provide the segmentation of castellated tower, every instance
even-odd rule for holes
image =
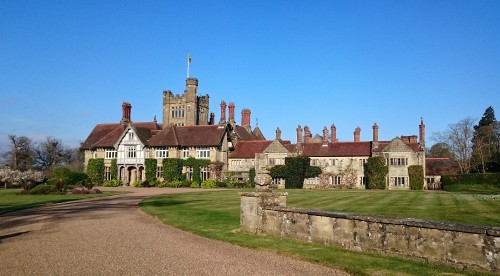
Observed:
[[[163,128],[167,128],[171,124],[182,126],[207,125],[209,118],[209,95],[201,96],[197,96],[198,80],[195,78],[186,78],[186,88],[183,95],[175,95],[169,90],[163,91]]]

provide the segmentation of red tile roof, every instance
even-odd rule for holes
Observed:
[[[176,126],[172,125],[169,127],[164,129],[150,139],[149,145],[158,147],[165,146],[219,146],[222,144],[224,136],[226,132],[226,128],[215,125],[184,126]]]
[[[453,166],[453,162],[448,158],[426,158],[425,163],[426,161],[426,175],[452,175],[457,174],[457,169]]]
[[[113,123],[111,124],[99,124],[95,126],[95,127],[87,138],[82,144],[80,148],[83,150],[99,148],[110,148],[114,146],[122,136],[124,131],[128,125],[119,123]],[[131,123],[132,127],[137,134],[139,138],[143,143],[147,144],[147,140],[151,137],[153,131],[161,129],[159,125],[154,122],[139,122],[137,123]]]
[[[323,143],[302,143],[302,155],[310,157],[333,157],[356,156],[371,156],[371,142],[331,142],[324,146],[323,147]]]
[[[234,130],[241,139],[242,140],[246,141],[257,140],[265,140],[265,139],[260,130],[258,127],[255,128],[253,132],[246,128],[242,126],[236,125],[235,127],[234,125]]]
[[[254,140],[252,141],[240,141],[236,144],[235,149],[231,154],[230,152],[229,158],[254,158],[256,153],[260,153],[264,151],[273,141],[271,140]]]

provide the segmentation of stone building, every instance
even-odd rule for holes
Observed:
[[[232,173],[232,177],[243,181],[246,176],[246,171],[253,167],[258,172],[268,172],[271,167],[284,164],[285,157],[300,155],[310,157],[311,165],[320,167],[323,173],[319,177],[312,179],[305,179],[304,188],[331,187],[365,188],[366,182],[364,174],[364,165],[369,157],[380,156],[384,157],[389,168],[389,172],[386,181],[388,189],[409,189],[409,182],[408,167],[412,165],[421,165],[425,169],[425,126],[422,119],[419,128],[420,141],[417,141],[417,136],[405,136],[397,137],[389,141],[379,141],[379,128],[377,124],[373,124],[373,136],[372,141],[360,141],[361,128],[355,127],[353,141],[349,142],[340,142],[336,137],[337,130],[334,124],[330,128],[330,135],[327,127],[324,127],[322,136],[318,134],[313,138],[309,127],[297,126],[297,141],[295,145],[281,139],[281,131],[277,128],[275,140],[259,141],[244,141],[236,145],[235,150],[229,154],[229,167],[228,171]],[[283,184],[283,180],[277,179],[272,183],[279,186]]]
[[[250,113],[249,109],[242,109],[242,125],[237,125],[235,119],[235,104],[231,102],[229,106],[229,117],[226,121],[226,112],[227,106],[225,102],[221,102],[221,118],[218,124],[214,123],[215,113],[209,115],[209,95],[197,96],[198,80],[194,78],[187,78],[184,94],[174,96],[171,91],[163,91],[163,122],[160,126],[155,119],[151,122],[133,122],[131,118],[132,104],[124,102],[122,106],[122,118],[119,123],[97,124],[80,148],[85,153],[85,169],[90,159],[95,158],[104,158],[105,179],[117,178],[125,184],[129,184],[134,181],[140,181],[145,180],[145,160],[149,158],[157,158],[156,176],[161,179],[162,172],[162,160],[166,158],[175,158],[186,159],[190,157],[213,161],[223,162],[223,171],[227,171],[228,157],[229,153],[239,141],[260,140],[265,139],[257,125],[252,131]],[[201,180],[213,177],[212,172],[205,168],[201,168]],[[118,168],[118,175],[112,175],[111,167],[115,160]],[[190,168],[185,167],[184,172],[189,176]]]

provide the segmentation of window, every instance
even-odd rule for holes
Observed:
[[[333,176],[333,184],[336,185],[340,185],[342,182],[341,176]]]
[[[331,166],[335,166],[337,162],[337,160],[335,159],[331,159],[329,163],[330,163]]]
[[[155,157],[158,158],[168,158],[168,150],[163,149],[161,150],[156,150],[155,153]]]
[[[182,152],[182,158],[185,159],[189,158],[190,154],[189,153],[189,149],[183,149]]]
[[[318,159],[311,159],[310,162],[311,160],[310,164],[311,163],[310,165],[312,166],[316,166],[320,165],[320,160]]]
[[[186,167],[186,180],[188,181],[192,181],[192,175],[193,169],[190,167]],[[200,182],[199,184],[201,184]]]
[[[367,161],[367,159],[359,159],[359,166],[363,166]]]
[[[360,177],[360,182],[358,183],[362,186],[365,186],[366,184],[366,178],[363,176]]]
[[[127,136],[129,141],[134,140],[134,133],[133,132],[129,132]]]
[[[111,172],[111,168],[107,166],[105,168],[105,180],[110,180],[112,179]]]
[[[392,166],[403,166],[408,165],[408,159],[406,158],[390,158],[389,160],[389,164]]]
[[[185,110],[184,106],[172,106],[171,109],[171,117],[174,118],[183,118],[185,114]]]
[[[105,150],[105,159],[116,159],[117,157],[117,151],[115,150]]]
[[[208,167],[203,167],[202,169],[201,167],[200,173],[201,181],[204,181],[210,178],[210,171]]]
[[[196,158],[205,159],[209,159],[210,157],[210,150],[207,148],[200,148],[196,150]]]
[[[156,175],[156,177],[157,179],[162,178],[162,166],[157,166]]]
[[[238,165],[242,165],[242,160],[238,159],[233,159],[235,160],[231,160],[231,165],[236,166]]]
[[[124,149],[126,149],[126,157],[129,158],[136,158],[136,147],[134,146],[128,146]]]
[[[391,182],[395,185],[393,186],[405,187],[405,183],[407,182],[406,179],[406,177],[391,177]]]
[[[272,166],[277,165],[284,165],[284,159],[282,158],[269,158],[268,160],[268,164]]]

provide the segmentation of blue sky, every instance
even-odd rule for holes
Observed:
[[[338,140],[352,141],[354,128],[361,127],[361,140],[371,140],[371,127],[376,121],[380,128],[380,139],[389,140],[397,136],[417,134],[421,116],[425,120],[428,145],[433,132],[444,131],[448,125],[469,116],[478,120],[489,105],[500,115],[500,1],[182,1],[42,1],[6,0],[0,3],[0,152],[7,150],[7,134],[25,135],[39,141],[50,135],[70,146],[76,146],[85,139],[96,124],[118,122],[121,118],[121,102],[126,101],[132,103],[132,121],[152,121],[155,115],[161,120],[163,89],[182,94],[185,87],[187,53],[192,55],[191,76],[199,79],[199,93],[210,95],[210,111],[220,118],[220,101],[236,102],[236,121],[240,122],[241,108],[251,108],[253,126],[258,123],[265,136],[273,140],[276,127],[281,127],[283,138],[296,142],[296,125],[309,125],[313,134],[321,133],[324,126],[336,125]]]

